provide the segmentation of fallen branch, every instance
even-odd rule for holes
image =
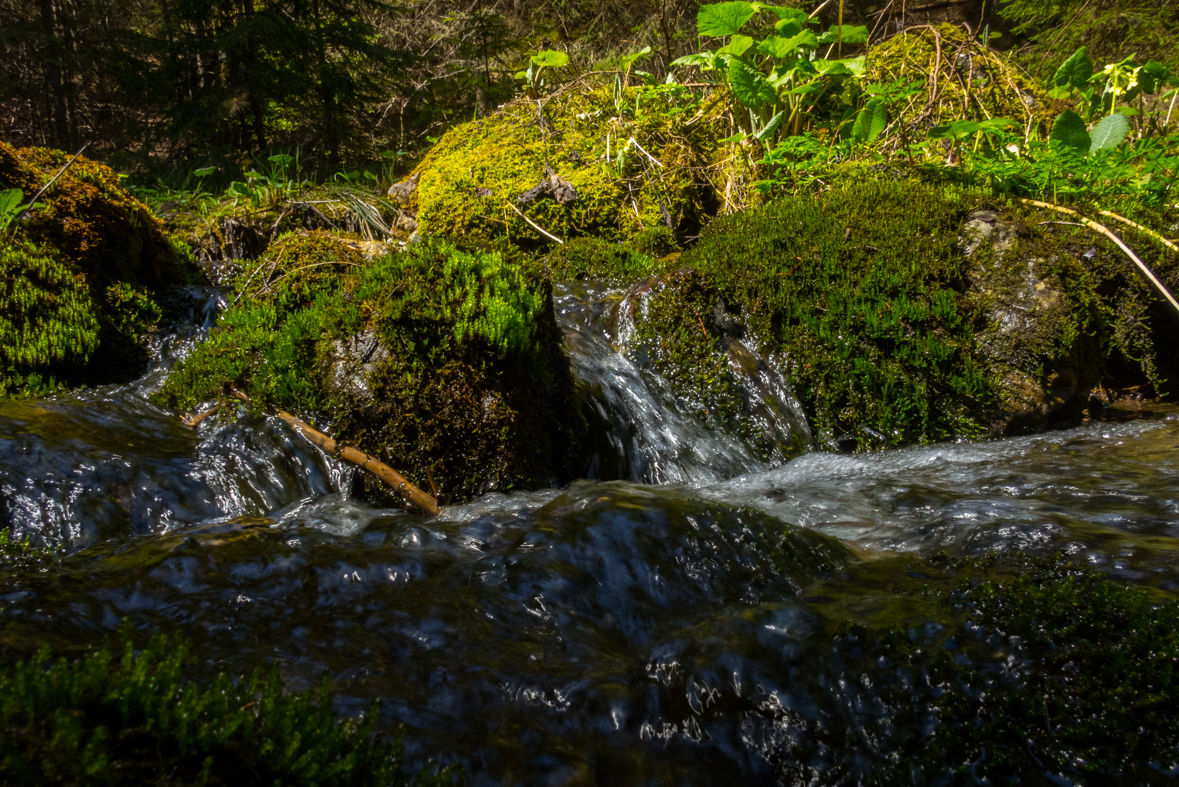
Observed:
[[[202,421],[219,411],[221,405],[218,404],[198,414],[185,414],[181,416],[182,423],[187,427],[191,429],[196,429]]]
[[[1026,204],[1055,211],[1072,217],[1085,226],[1103,235],[1115,243],[1137,266],[1148,279],[1179,314],[1179,304],[1163,283],[1159,280],[1151,270],[1120,238],[1105,226],[1083,216],[1078,212],[1066,207],[1040,201],[1027,199],[1019,200]]]
[[[1131,220],[1107,210],[1098,210],[1099,214],[1111,218],[1146,234],[1165,245],[1173,252],[1179,253],[1179,247],[1158,233]]]
[[[364,452],[350,446],[343,445],[293,415],[282,410],[275,409],[273,414],[293,428],[314,445],[330,455],[339,458],[375,475],[400,494],[406,502],[427,514],[437,515],[441,510],[436,498],[413,486],[404,477],[388,466]],[[235,388],[230,388],[231,395],[244,402],[250,402],[249,396]]]

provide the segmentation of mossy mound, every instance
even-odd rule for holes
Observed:
[[[551,279],[557,281],[568,281],[588,279],[619,283],[631,282],[645,278],[653,274],[656,268],[656,260],[651,256],[635,250],[632,246],[605,241],[595,238],[576,238],[555,248],[541,260],[540,266]]]
[[[591,236],[610,241],[623,240],[661,225],[674,230],[695,229],[707,217],[712,198],[704,173],[718,140],[728,134],[718,109],[711,114],[702,112],[691,92],[680,86],[627,88],[617,95],[607,89],[569,90],[541,102],[519,100],[508,105],[491,117],[457,126],[442,137],[404,185],[394,187],[403,203],[415,207],[420,232],[476,245],[535,247],[549,242],[520,213],[545,230],[563,239]],[[576,199],[540,196],[520,204],[519,198],[549,177],[550,171],[576,191]]]
[[[919,82],[919,91],[900,112],[909,124],[922,131],[932,126],[962,120],[984,121],[993,118],[1006,118],[1023,130],[1037,129],[1046,134],[1054,118],[1065,105],[1050,98],[1043,88],[1010,63],[1004,55],[985,46],[961,27],[948,24],[920,26],[886,40],[871,49],[867,58],[866,82]]]
[[[747,335],[762,355],[776,360],[802,401],[822,443],[859,450],[966,437],[1039,426],[1078,416],[1111,357],[1134,358],[1133,347],[1119,345],[1109,329],[1117,310],[1116,286],[1126,287],[1134,274],[1112,256],[1102,259],[1111,272],[1103,278],[1080,264],[1073,236],[1048,234],[1026,210],[1003,206],[1010,218],[1003,243],[967,241],[963,226],[986,197],[973,192],[915,181],[881,178],[856,184],[843,181],[826,193],[788,197],[717,221],[681,259],[687,270],[659,281],[635,315],[636,331],[678,393],[724,420],[729,400],[727,342]],[[1028,318],[1012,324],[1015,313]]]
[[[164,404],[185,408],[222,396],[226,384],[238,386],[257,402],[274,405],[331,426],[338,437],[379,457],[425,489],[432,478],[448,504],[491,490],[543,485],[570,477],[578,428],[568,364],[561,352],[547,283],[530,279],[496,253],[467,253],[441,242],[429,242],[358,266],[346,265],[332,285],[319,287],[306,298],[243,298],[225,313],[211,336],[174,370],[158,396]],[[316,249],[333,241],[318,236],[303,243]]]
[[[265,258],[258,264],[243,271],[235,288],[243,298],[260,301],[273,301],[285,309],[293,309],[310,304],[319,293],[334,291],[351,268],[361,267],[365,261],[358,247],[346,237],[322,230],[289,233],[279,238],[268,248]]]
[[[0,667],[0,726],[5,744],[0,754],[0,778],[5,784],[88,785],[357,785],[453,784],[462,775],[451,768],[415,780],[403,769],[401,741],[374,736],[375,706],[362,722],[340,721],[332,709],[326,681],[318,691],[286,693],[276,668],[242,678],[220,673],[205,687],[183,678],[192,665],[190,642],[157,634],[141,649],[134,648],[130,624],[126,624],[119,643],[89,653],[74,662],[51,659],[47,647],[31,660]]]
[[[193,280],[196,270],[185,265],[165,236],[161,225],[148,209],[121,189],[117,175],[104,166],[79,157],[0,244],[0,396],[41,394],[64,385],[92,384],[129,380],[141,372],[147,356],[141,337],[161,320],[162,311],[155,301],[166,286]],[[40,149],[16,150],[0,142],[0,190],[21,189],[26,201],[70,159],[63,153]]]

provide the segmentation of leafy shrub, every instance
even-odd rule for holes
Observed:
[[[121,647],[97,649],[76,661],[52,660],[46,647],[31,660],[0,667],[0,779],[8,784],[215,785],[363,785],[452,784],[460,775],[451,768],[416,781],[403,770],[400,741],[373,737],[378,708],[374,705],[360,722],[337,719],[330,706],[327,679],[318,691],[286,694],[276,667],[237,680],[222,672],[202,688],[182,676],[191,659],[187,642],[157,633],[141,652],[133,649],[130,625],[123,626]]]

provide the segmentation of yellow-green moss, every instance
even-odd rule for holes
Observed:
[[[922,128],[963,119],[981,121],[993,118],[1008,118],[1024,129],[1030,128],[1046,132],[1062,105],[1049,97],[1044,90],[1001,54],[985,46],[962,28],[947,23],[918,27],[884,41],[870,50],[867,59],[866,82],[871,83],[898,80],[919,82],[919,91],[903,111],[904,116],[920,124]],[[936,82],[937,93],[930,95]]]
[[[530,247],[548,242],[512,208],[517,207],[539,226],[561,238],[592,236],[607,240],[622,240],[658,225],[697,227],[707,215],[704,172],[716,140],[724,135],[718,113],[700,114],[695,98],[683,87],[628,88],[617,98],[607,89],[564,92],[541,104],[522,100],[508,105],[494,116],[455,127],[438,142],[414,172],[419,179],[413,199],[421,232],[487,246],[514,243]],[[516,199],[546,177],[545,165],[577,190],[578,199],[564,206],[546,196],[519,206]]]

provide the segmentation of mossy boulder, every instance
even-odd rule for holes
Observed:
[[[733,336],[747,337],[757,351],[781,368],[799,396],[822,444],[860,450],[1032,429],[1079,417],[1095,384],[1125,371],[1145,382],[1153,372],[1147,321],[1127,334],[1126,316],[1151,299],[1125,260],[1090,237],[1040,226],[1042,218],[1025,206],[993,201],[979,193],[912,180],[883,177],[859,183],[842,182],[824,194],[793,196],[717,220],[679,261],[684,270],[651,283],[644,308],[635,311],[636,330],[677,392],[725,420],[733,402],[730,379],[734,361],[726,352]]]
[[[1045,90],[1002,54],[986,46],[964,27],[943,23],[934,25],[921,25],[886,40],[871,49],[866,60],[866,82],[890,83],[895,80],[918,83],[919,90],[900,111],[919,135],[932,126],[962,120],[984,121],[993,118],[1006,118],[1019,128],[1047,133],[1053,120],[1067,105],[1048,96]]]
[[[147,356],[141,336],[159,322],[163,313],[156,300],[167,286],[193,280],[199,274],[178,255],[150,210],[121,187],[118,176],[107,167],[83,158],[78,158],[39,199],[34,208],[0,242],[0,396],[41,393],[63,385],[93,384],[128,380],[141,373]],[[0,190],[19,189],[25,202],[70,160],[66,153],[42,149],[17,150],[0,142]]]
[[[299,249],[267,275],[269,284],[241,283],[248,294],[225,312],[210,337],[174,370],[157,397],[164,404],[188,409],[224,395],[225,385],[236,385],[258,403],[278,406],[332,429],[337,437],[377,456],[424,489],[436,482],[444,503],[459,502],[486,491],[546,485],[575,475],[573,450],[582,429],[573,399],[571,376],[554,319],[549,284],[530,277],[496,253],[465,252],[442,242],[417,243],[405,251],[360,263],[329,236],[313,233],[301,238],[276,241],[276,249]],[[308,261],[329,255],[331,243],[337,243],[334,261],[321,267],[333,273],[304,293],[296,276],[313,271]],[[287,272],[281,282],[275,274],[283,264]]]
[[[706,113],[688,89],[675,85],[624,89],[616,94],[605,88],[567,90],[541,102],[521,100],[508,104],[493,116],[454,127],[440,139],[406,182],[394,187],[389,196],[416,211],[419,232],[487,247],[514,244],[531,248],[550,242],[520,214],[561,239],[590,236],[609,241],[623,240],[661,226],[674,231],[693,231],[716,209],[705,171],[718,167],[712,160],[719,139],[727,135],[727,123],[717,103]],[[542,185],[539,195],[521,202],[521,196]]]

